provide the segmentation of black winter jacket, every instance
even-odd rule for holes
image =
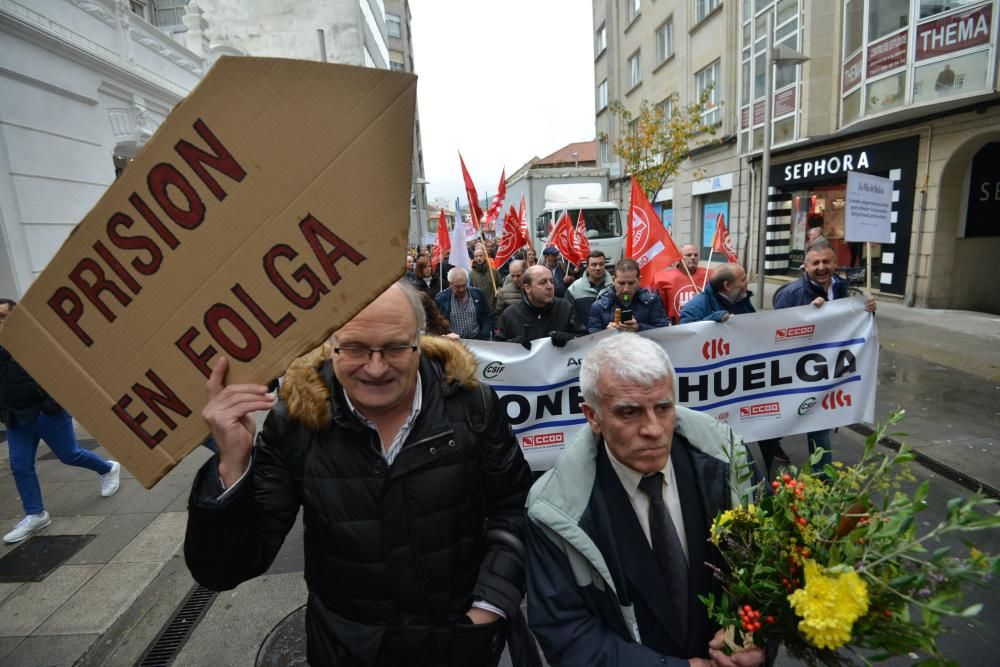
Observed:
[[[50,414],[55,414],[63,410],[11,355],[7,349],[0,345],[0,421],[10,426],[31,423],[41,411]]]
[[[376,433],[351,414],[330,366],[329,352],[315,351],[289,368],[279,401],[266,420],[256,446],[251,473],[223,499],[214,457],[198,473],[190,498],[185,557],[196,581],[214,590],[229,589],[268,570],[301,506],[304,512],[305,578],[308,586],[307,659],[313,665],[412,665],[488,664],[504,623],[472,627],[465,615],[474,600],[482,600],[503,610],[509,619],[518,611],[524,588],[523,554],[517,550],[523,526],[522,510],[531,481],[530,472],[493,390],[475,382],[475,360],[465,348],[446,339],[423,339],[421,364],[422,409],[394,464],[386,466]]]
[[[578,336],[585,335],[586,331],[581,324],[576,322],[573,306],[563,298],[555,297],[552,303],[538,309],[529,303],[525,296],[519,302],[509,306],[504,310],[498,325],[497,340],[507,340],[524,336],[528,341],[548,337],[552,331],[567,332]]]

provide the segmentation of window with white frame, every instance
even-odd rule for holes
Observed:
[[[704,123],[714,125],[721,122],[721,115],[719,106],[720,94],[721,62],[718,60],[695,74],[697,93],[700,99],[704,91],[709,91],[706,107],[701,116]]]
[[[705,18],[721,4],[721,0],[695,0],[696,10],[696,22],[699,22]]]
[[[640,51],[636,51],[633,55],[629,57],[627,63],[628,63],[629,89],[633,88],[639,84],[642,79],[640,55]]]
[[[598,85],[596,93],[597,109],[599,112],[608,106],[608,83],[606,78]]]
[[[599,165],[609,164],[609,143],[607,137],[601,137],[598,142],[598,155]]]
[[[399,16],[391,13],[385,13],[387,36],[397,38],[401,37],[401,20]]]
[[[626,0],[627,8],[627,16],[629,21],[633,20],[640,12],[640,0]]]
[[[602,23],[595,33],[595,55],[599,55],[605,51],[607,46],[606,24]]]
[[[661,112],[663,121],[667,123],[673,115],[674,96],[672,95],[663,100],[657,105]]]
[[[664,62],[673,55],[673,22],[670,18],[656,30],[656,60],[657,64]]]

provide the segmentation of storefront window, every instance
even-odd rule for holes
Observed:
[[[845,35],[844,54],[845,58],[853,53],[862,46],[863,34],[864,10],[864,0],[848,0],[845,11]]]
[[[721,219],[729,228],[730,224],[729,217],[729,192],[719,192],[698,197],[700,203],[701,217],[701,256],[707,258],[710,251],[716,230],[717,222]]]
[[[866,98],[867,102],[866,113],[875,114],[902,106],[905,100],[906,78],[906,72],[901,72],[897,74],[868,84],[866,88]]]
[[[869,12],[868,43],[870,43],[884,36],[908,25],[909,19],[910,0],[879,0],[870,3]]]
[[[861,113],[861,91],[857,90],[844,98],[843,103],[843,110],[842,125],[847,125],[853,122],[859,118]]]
[[[922,19],[940,13],[960,8],[969,5],[975,4],[982,0],[920,0],[920,10],[919,18]]]
[[[789,273],[795,276],[804,260],[805,247],[819,236],[826,238],[833,246],[836,256],[837,266],[843,268],[865,267],[864,242],[846,242],[845,237],[845,226],[846,182],[828,185],[818,185],[811,189],[796,191],[792,198],[792,225],[790,242]],[[881,254],[881,244],[872,243],[872,258],[876,263]],[[873,271],[877,276],[879,272],[877,266],[873,264]]]
[[[777,145],[789,142],[795,139],[795,116],[778,121],[774,124],[772,144]]]
[[[986,50],[917,67],[914,71],[913,101],[917,103],[966,94],[984,89],[987,85],[990,51]]]

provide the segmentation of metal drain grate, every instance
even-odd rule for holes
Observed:
[[[155,637],[142,656],[136,663],[136,667],[168,667],[186,643],[194,629],[205,615],[218,593],[197,584],[188,594],[166,624]]]
[[[923,467],[973,492],[981,492],[985,497],[993,499],[1000,499],[1000,490],[992,486],[970,477],[952,467],[945,464],[916,450],[910,449],[915,457],[915,461]],[[889,437],[883,437],[878,444],[898,452],[902,445],[899,441]],[[863,424],[855,424],[848,427],[852,430],[866,437],[870,436],[875,431],[870,427]]]

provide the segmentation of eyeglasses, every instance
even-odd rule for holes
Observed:
[[[359,363],[370,361],[375,353],[380,353],[386,362],[397,362],[405,360],[409,354],[419,349],[416,343],[388,346],[381,348],[371,348],[359,345],[347,345],[334,348],[334,352],[344,361]]]

